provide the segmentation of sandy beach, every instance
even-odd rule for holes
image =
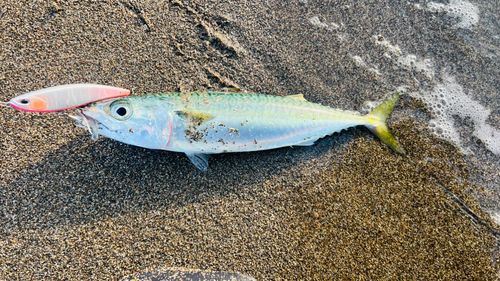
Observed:
[[[211,155],[208,173],[199,172],[183,154],[134,147],[102,137],[95,142],[66,115],[73,113],[30,113],[8,108],[0,109],[0,280],[113,280],[160,267],[178,267],[214,271],[236,272],[264,280],[498,280],[498,227],[488,211],[499,209],[497,199],[500,192],[499,157],[485,147],[485,143],[473,136],[474,126],[467,117],[457,121],[463,129],[463,142],[471,146],[474,154],[465,154],[463,149],[435,136],[427,126],[434,113],[414,95],[405,94],[389,119],[389,126],[408,154],[395,154],[365,128],[352,128],[318,141],[315,146],[288,148],[260,152]],[[73,83],[94,83],[132,89],[134,95],[230,88],[245,92],[285,96],[302,93],[307,100],[327,106],[366,113],[371,102],[382,102],[386,96],[403,88],[405,93],[430,91],[448,71],[476,99],[493,108],[489,125],[498,120],[498,58],[484,53],[457,31],[442,12],[432,12],[407,3],[380,2],[266,1],[34,1],[4,0],[0,8],[0,101],[40,88]],[[402,52],[415,54],[422,58],[433,57],[432,70],[405,67]],[[478,96],[480,92],[491,93],[485,97]]]

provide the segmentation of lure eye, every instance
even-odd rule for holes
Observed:
[[[42,97],[34,96],[30,96],[32,97],[28,97],[22,98],[17,100],[17,104],[21,105],[23,108],[37,112],[41,112],[47,108],[47,103]]]
[[[111,116],[118,120],[122,120],[121,121],[128,119],[132,114],[132,110],[129,105],[125,104],[121,103],[123,104],[117,104],[113,105],[112,103],[110,111],[111,112]]]

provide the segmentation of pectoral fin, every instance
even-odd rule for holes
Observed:
[[[190,160],[199,170],[203,172],[207,172],[208,166],[208,161],[209,155],[207,154],[190,154],[186,153],[186,155]]]

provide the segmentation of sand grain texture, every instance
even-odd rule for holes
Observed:
[[[392,152],[364,128],[351,129],[319,141],[316,146],[252,153],[211,156],[208,174],[201,173],[181,154],[132,147],[102,137],[95,143],[63,113],[35,114],[6,109],[0,111],[0,280],[114,280],[155,267],[178,267],[237,272],[263,280],[349,280],[400,279],[493,280],[497,277],[496,232],[471,195],[470,168],[458,149],[431,136],[424,125],[430,117],[418,101],[405,97],[391,118],[390,126],[408,153],[405,157]],[[372,34],[391,34],[392,28],[401,30],[392,39],[411,38],[437,48],[444,55],[454,53],[456,61],[470,56],[470,68],[482,65],[472,49],[457,53],[460,37],[439,42],[418,31],[425,27],[444,26],[439,17],[422,19],[414,9],[401,19],[397,11],[406,5],[396,4],[385,10],[385,3],[320,3],[302,0],[285,5],[270,1],[24,1],[4,0],[0,8],[0,92],[3,102],[15,95],[44,87],[73,83],[96,83],[134,89],[135,94],[229,88],[274,95],[304,94],[308,100],[343,109],[361,110],[367,100],[380,100],[402,82],[409,84],[410,91],[433,84],[421,73],[397,69],[372,42]],[[309,19],[321,12],[331,17],[320,21],[344,23],[336,32],[344,34],[343,41],[331,31],[312,25]],[[360,53],[368,65],[376,61],[383,76],[357,64],[351,57]],[[480,217],[470,218],[444,189],[453,192]],[[449,30],[432,28],[433,36],[445,36]]]

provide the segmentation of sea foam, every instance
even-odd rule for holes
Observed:
[[[435,85],[432,91],[427,93],[421,92],[409,93],[413,96],[422,99],[431,112],[432,116],[429,126],[431,131],[439,137],[455,144],[463,150],[461,151],[467,154],[471,151],[464,147],[458,130],[454,124],[454,115],[463,119],[468,118],[474,123],[474,128],[473,135],[482,140],[486,147],[496,155],[500,155],[500,131],[485,122],[492,111],[485,107],[465,93],[462,86],[456,82],[456,79],[452,76],[445,74],[441,82]]]
[[[479,8],[475,5],[471,3],[466,1],[456,0],[452,0],[447,4],[432,2],[428,3],[427,6],[430,11],[442,11],[447,12],[450,16],[455,17],[460,19],[460,22],[454,26],[459,28],[470,29],[474,25],[478,23],[480,18],[479,13]]]
[[[427,58],[422,59],[412,54],[405,54],[397,45],[393,45],[381,35],[374,35],[373,40],[374,44],[381,47],[386,51],[388,57],[392,57],[397,64],[402,68],[409,70],[423,73],[427,78],[436,83],[431,91],[421,91],[408,94],[423,101],[428,109],[431,113],[432,118],[429,124],[430,130],[438,137],[454,143],[457,147],[461,148],[462,152],[467,154],[472,153],[470,149],[464,146],[460,136],[460,129],[456,127],[454,117],[457,116],[462,119],[469,118],[474,124],[474,128],[473,135],[478,138],[483,142],[487,149],[497,155],[500,155],[500,131],[486,122],[489,117],[491,110],[482,105],[468,95],[454,77],[446,73],[435,74],[434,60]],[[400,85],[401,89],[404,89],[404,85]]]

